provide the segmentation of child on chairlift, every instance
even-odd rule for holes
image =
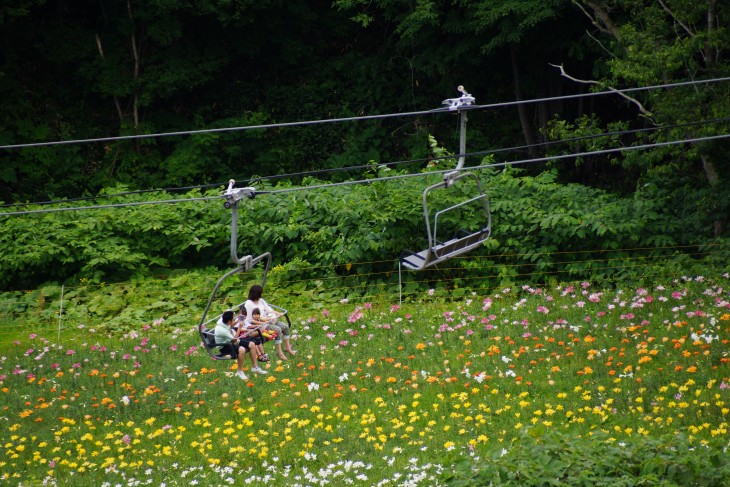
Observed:
[[[251,339],[256,345],[259,355],[258,360],[262,362],[269,362],[270,359],[263,349],[263,343],[269,340],[266,335],[267,331],[262,328],[259,324],[247,319],[247,312],[245,306],[240,306],[239,313],[236,317],[235,327],[237,328],[241,326],[244,327],[243,335]]]
[[[270,330],[265,327],[270,322],[261,320],[261,313],[258,307],[252,310],[252,315],[250,323],[258,327],[263,338],[267,341],[273,340],[277,338],[277,334],[274,330]]]

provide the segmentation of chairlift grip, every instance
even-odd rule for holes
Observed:
[[[224,207],[232,210],[231,231],[231,244],[230,248],[232,261],[239,265],[246,265],[246,257],[239,258],[237,252],[238,207],[238,202],[245,197],[252,199],[255,197],[255,188],[251,187],[235,188],[235,180],[230,178],[228,187],[224,194],[225,200]]]
[[[252,199],[255,197],[256,191],[254,187],[235,188],[235,182],[234,178],[229,180],[229,185],[223,196],[226,198],[226,202],[224,204],[225,208],[229,208],[236,204],[245,197]]]

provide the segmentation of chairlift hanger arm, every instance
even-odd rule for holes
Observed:
[[[419,271],[474,249],[491,235],[491,215],[489,209],[488,197],[483,191],[478,177],[472,172],[463,170],[466,148],[466,109],[472,106],[474,99],[461,85],[457,89],[462,95],[458,98],[444,100],[443,104],[447,106],[449,110],[458,110],[460,117],[460,151],[458,163],[454,170],[444,173],[442,181],[426,188],[422,197],[424,216],[428,240],[428,247],[420,252],[413,252],[406,250],[402,253],[399,262],[409,269]],[[442,243],[438,238],[438,219],[442,214],[474,202],[479,202],[485,216],[483,225],[478,231],[468,231],[461,229],[448,241]],[[436,212],[433,218],[433,227],[427,197],[432,190],[449,188],[465,177],[473,178],[478,192],[476,196]]]
[[[235,180],[230,179],[228,188],[223,195],[225,199],[224,207],[232,210],[231,229],[231,242],[230,247],[231,257],[234,263],[245,266],[248,271],[254,264],[250,262],[251,256],[239,257],[237,253],[238,219],[238,203],[245,198],[252,199],[256,196],[256,189],[252,187],[235,188]]]
[[[459,112],[460,120],[460,147],[458,163],[455,169],[460,170],[463,166],[465,161],[466,145],[466,129],[467,117],[465,108],[471,108],[476,99],[466,91],[462,84],[456,88],[461,93],[461,97],[443,100],[442,104],[447,106],[449,110],[456,110]]]

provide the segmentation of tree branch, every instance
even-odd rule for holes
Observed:
[[[598,44],[600,48],[604,50],[608,55],[614,58],[616,57],[616,55],[603,45],[603,43],[589,32],[586,29],[586,34]]]
[[[685,24],[670,10],[662,0],[657,0],[657,1],[665,12],[672,17],[672,19],[676,22],[693,38],[696,34]]]
[[[127,0],[127,5],[128,15],[133,27],[132,32],[130,37],[132,53],[134,61],[134,75],[135,85],[137,85],[140,77],[140,57],[137,40],[134,28],[134,18],[132,12],[131,0]],[[134,128],[139,129],[139,87],[135,86],[133,97],[133,110]]]
[[[627,100],[636,105],[642,114],[648,118],[653,117],[653,113],[645,108],[641,103],[641,102],[634,98],[627,95],[621,91],[598,81],[592,80],[583,80],[572,77],[565,72],[563,65],[559,65],[549,64],[552,66],[559,69],[562,76],[575,82],[585,84],[597,85],[607,89],[612,92],[617,94]]]
[[[579,0],[572,0],[572,3],[578,7],[591,22],[592,24],[602,32],[612,36],[613,37],[618,40],[620,36],[618,28],[611,18],[607,10],[603,8],[595,2],[591,0],[583,0],[594,12],[595,16],[592,15],[582,4]]]
[[[705,44],[705,57],[708,64],[709,65],[715,64],[719,58],[719,51],[717,48],[713,51],[710,41],[712,37],[713,31],[717,29],[716,23],[716,0],[708,0],[707,21],[707,40]]]
[[[113,95],[113,99],[118,115],[120,122],[120,127],[123,122],[124,118],[122,109],[118,99],[116,95]],[[95,37],[98,50],[101,59],[105,62],[105,57],[101,39],[98,33],[95,33]]]

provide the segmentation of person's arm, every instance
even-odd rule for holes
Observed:
[[[267,315],[270,317],[278,318],[279,317],[285,314],[285,313],[275,310],[269,306],[267,304]]]
[[[251,322],[254,328],[255,329],[259,330],[266,329],[266,328],[268,324],[269,320],[260,319],[258,320],[252,320]]]
[[[245,332],[244,335],[247,336],[255,336],[255,332],[259,330],[261,328],[260,323],[257,323],[255,319],[254,321],[253,318],[251,321],[243,323],[242,328],[246,327],[245,328]]]
[[[260,308],[262,312],[262,316],[266,316],[265,320],[269,321],[276,320],[280,317],[285,314],[285,313],[274,310],[265,300],[261,299],[259,305],[260,303]]]
[[[261,320],[270,320],[272,315],[276,318],[276,315],[274,311],[262,297],[259,301],[258,306],[261,312]]]

